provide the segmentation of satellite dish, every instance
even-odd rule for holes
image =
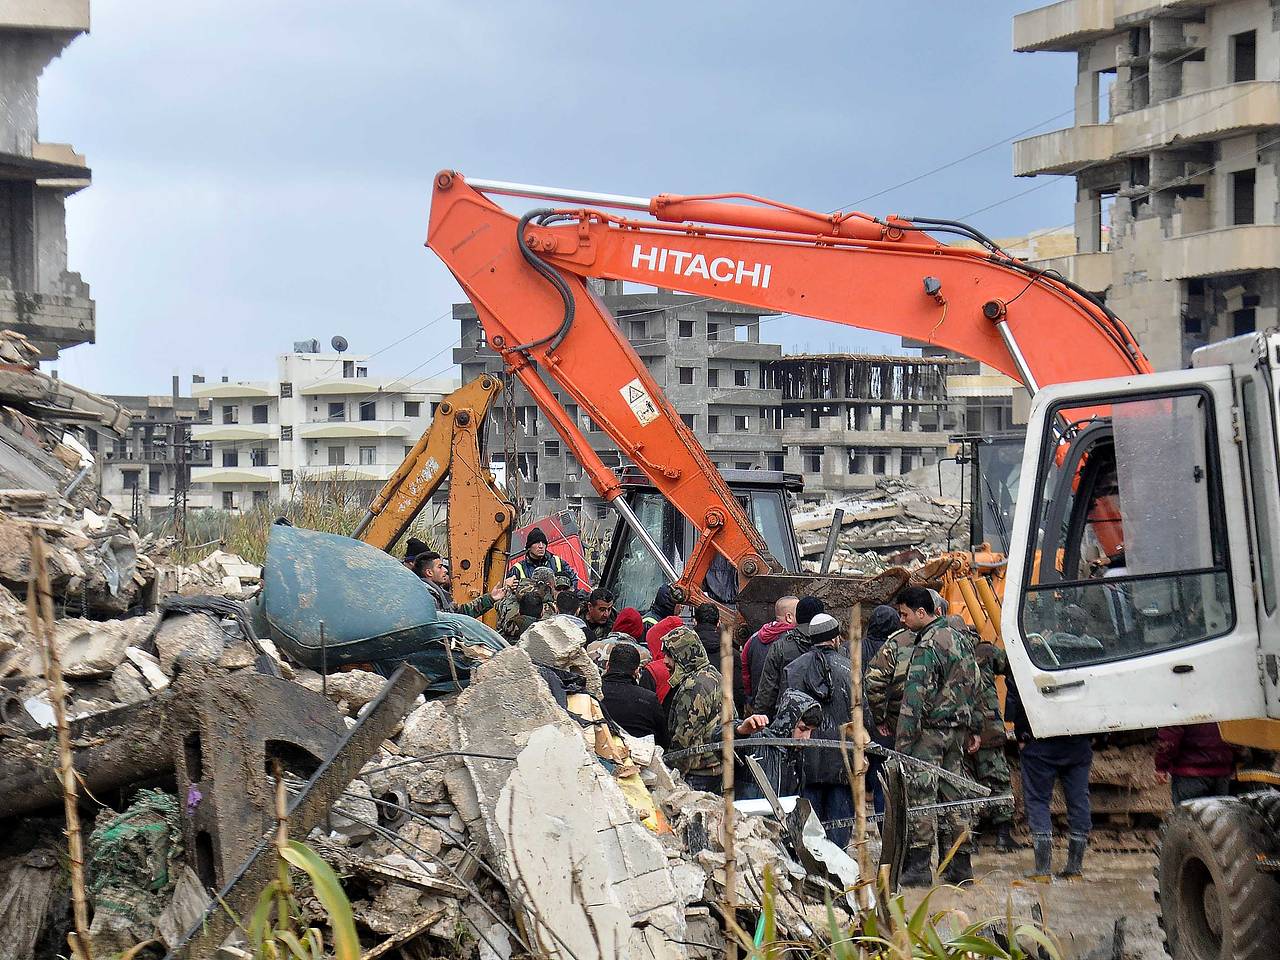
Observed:
[[[340,353],[344,352],[349,348],[349,344],[345,337],[336,334],[331,341],[331,345],[336,352]]]

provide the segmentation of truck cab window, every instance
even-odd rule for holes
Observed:
[[[1109,405],[1110,415],[1074,420],[1072,411],[1059,407],[1047,422],[1055,425],[1045,439],[1037,486],[1039,523],[1021,609],[1021,623],[1032,662],[1044,669],[1066,668],[1143,655],[1208,639],[1228,632],[1234,621],[1210,397],[1198,390],[1181,393],[1116,400]]]

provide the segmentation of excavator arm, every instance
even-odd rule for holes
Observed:
[[[631,281],[894,334],[943,346],[988,364],[1035,389],[1056,382],[1149,372],[1149,365],[1122,321],[1064,279],[1014,260],[976,231],[955,222],[891,217],[882,221],[861,213],[824,214],[741,195],[636,198],[473,180],[445,170],[435,180],[427,245],[445,262],[475,307],[489,342],[527,389],[580,462],[599,495],[612,503],[643,539],[647,536],[625,506],[617,476],[604,465],[547,384],[548,379],[565,392],[701,533],[698,550],[675,581],[695,598],[716,552],[735,567],[741,582],[777,569],[762,540],[690,429],[686,427],[587,282],[588,277]],[[485,194],[504,194],[566,202],[515,216]],[[953,232],[979,241],[977,251],[942,245],[929,234]],[[600,211],[601,207],[649,213],[647,219],[632,219]]]
[[[503,386],[495,377],[481,376],[448,395],[439,403],[431,423],[400,466],[379,491],[353,536],[386,551],[400,539],[445,479],[449,479],[448,536],[454,599],[462,604],[480,596],[503,580],[515,508],[496,486],[482,456],[480,440],[484,422]]]

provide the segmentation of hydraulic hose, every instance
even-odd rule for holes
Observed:
[[[517,244],[525,261],[551,284],[560,296],[564,305],[564,315],[560,326],[552,333],[547,336],[509,348],[521,352],[550,343],[549,349],[553,351],[559,347],[572,325],[575,313],[575,305],[571,290],[560,273],[530,250],[524,242],[524,232],[529,222],[537,218],[557,216],[557,211],[551,208],[540,208],[528,212],[520,218],[517,228]]]

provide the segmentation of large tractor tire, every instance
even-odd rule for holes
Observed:
[[[1275,876],[1258,869],[1257,855],[1275,850],[1276,837],[1258,812],[1241,798],[1205,798],[1189,801],[1174,809],[1163,824],[1158,851],[1157,896],[1166,948],[1172,960],[1272,960],[1280,955],[1280,885]]]

